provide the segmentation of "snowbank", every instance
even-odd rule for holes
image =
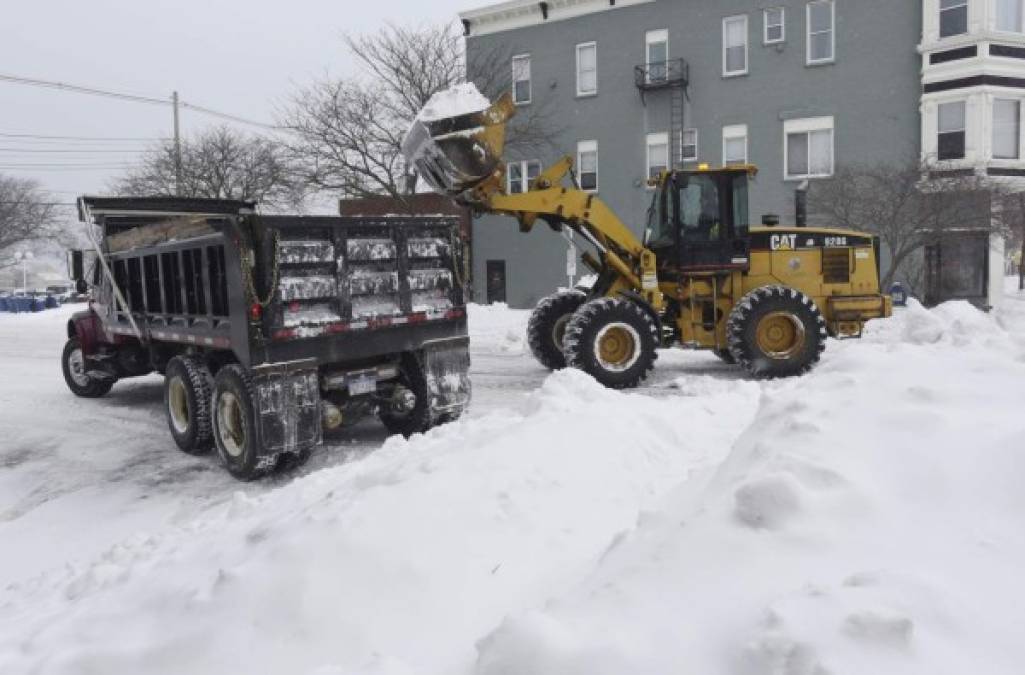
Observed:
[[[504,302],[490,305],[471,304],[467,306],[470,337],[475,351],[481,351],[506,354],[524,354],[528,349],[526,342],[526,327],[531,312],[527,310],[510,310]]]
[[[813,374],[764,395],[757,415],[710,481],[684,483],[610,552],[586,580],[540,608],[513,615],[479,644],[478,674],[737,673],[756,675],[816,675],[828,673],[1020,673],[1025,660],[1021,636],[1025,623],[1025,578],[1019,573],[1025,558],[1025,456],[1022,452],[1021,390],[1025,377],[1019,344],[993,318],[956,302],[930,312],[917,306],[873,327],[864,343],[829,344],[833,354]]]

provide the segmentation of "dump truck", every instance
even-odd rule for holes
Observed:
[[[521,231],[529,233],[540,220],[555,232],[570,230],[589,246],[580,259],[598,278],[589,290],[562,290],[540,301],[529,320],[527,340],[535,356],[548,369],[575,366],[611,388],[638,386],[654,367],[658,348],[674,345],[714,351],[723,360],[737,364],[756,377],[770,378],[803,374],[818,361],[828,338],[860,337],[866,321],[891,315],[891,300],[879,290],[879,239],[871,234],[831,228],[780,226],[777,219],[766,218],[762,227],[751,227],[748,211],[749,185],[758,169],[748,165],[664,171],[652,181],[653,195],[642,239],[594,193],[578,187],[571,157],[563,157],[532,180],[526,193],[507,194],[503,153],[507,124],[516,109],[508,93],[492,105],[468,84],[432,98],[410,128],[402,146],[407,161],[433,190],[481,213],[514,217]]]
[[[63,377],[72,393],[87,398],[103,397],[118,380],[156,373],[163,375],[164,407],[170,434],[181,451],[199,455],[215,448],[231,474],[246,480],[304,462],[328,431],[376,414],[390,432],[410,435],[459,417],[470,401],[469,355],[458,221],[447,217],[308,217],[260,214],[255,203],[230,200],[167,198],[83,197],[78,200],[79,215],[89,233],[92,249],[69,252],[69,273],[81,291],[90,291],[88,308],[70,317],[62,360]]]

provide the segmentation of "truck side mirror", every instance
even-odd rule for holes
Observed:
[[[84,280],[84,260],[83,251],[79,250],[70,250],[67,257],[68,267],[68,278],[76,282]]]

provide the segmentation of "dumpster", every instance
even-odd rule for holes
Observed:
[[[8,298],[4,297],[0,297],[0,312],[4,312],[8,311]]]
[[[34,312],[38,312],[42,311],[46,309],[46,304],[44,298],[30,298],[28,305],[28,311]]]

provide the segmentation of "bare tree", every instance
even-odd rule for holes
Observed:
[[[511,85],[511,55],[488,51],[471,54],[469,73],[462,38],[452,26],[431,26],[412,29],[389,24],[374,34],[346,37],[346,45],[364,72],[359,78],[323,79],[298,91],[283,114],[283,125],[295,131],[295,140],[289,145],[306,181],[315,189],[337,191],[347,197],[389,196],[401,201],[415,183],[401,154],[401,142],[410,125],[423,106],[436,93],[469,79],[492,101]],[[510,126],[508,148],[551,146],[556,129],[540,100]]]
[[[909,265],[914,254],[927,245],[941,240],[944,236],[959,230],[987,231],[999,226],[993,222],[991,205],[1000,192],[997,186],[974,174],[944,173],[916,162],[868,165],[851,165],[839,169],[831,179],[813,182],[808,195],[809,214],[818,222],[877,234],[889,252],[889,265],[884,271],[881,283],[885,289]]]
[[[151,196],[174,196],[233,199],[259,202],[275,206],[297,206],[302,200],[302,192],[283,146],[277,141],[263,137],[246,135],[227,127],[216,127],[181,143],[181,187],[177,185],[176,152],[173,142],[166,140],[143,155],[141,166],[130,171],[113,185],[116,193]]]
[[[0,269],[14,265],[12,253],[15,247],[44,239],[50,239],[59,232],[58,206],[54,204],[53,199],[43,191],[38,182],[30,179],[19,178],[0,174]]]

